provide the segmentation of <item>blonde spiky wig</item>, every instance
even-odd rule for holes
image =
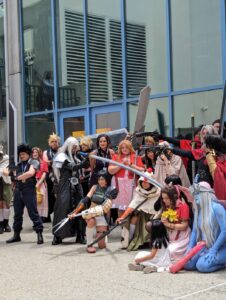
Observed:
[[[53,141],[57,141],[58,145],[60,145],[60,137],[58,136],[54,133],[50,134],[52,135],[49,135],[48,141],[49,147]]]
[[[81,138],[80,142],[80,146],[85,145],[88,147],[90,148],[88,149],[93,149],[93,143],[91,138],[89,137],[85,137]]]

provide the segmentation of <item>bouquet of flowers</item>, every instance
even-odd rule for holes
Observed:
[[[167,220],[171,223],[173,223],[179,220],[178,219],[177,211],[173,209],[170,208],[168,209],[167,210],[163,212],[161,216],[164,218],[169,219]]]

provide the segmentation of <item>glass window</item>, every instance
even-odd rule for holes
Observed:
[[[49,114],[42,115],[27,117],[25,118],[26,134],[26,141],[33,147],[37,146],[44,150],[48,147],[48,139],[49,135],[56,131],[55,126],[53,113]]]
[[[73,136],[77,138],[85,135],[85,120],[84,116],[77,116],[79,117],[64,118],[63,125],[64,123],[64,139],[66,140],[68,137]]]
[[[173,82],[174,90],[178,90],[194,88],[218,84],[222,84],[222,64],[221,41],[221,35],[220,22],[221,18],[220,11],[220,1],[206,0],[171,0],[172,24],[172,47],[173,69]]]
[[[95,103],[104,101],[122,99],[123,95],[122,63],[121,36],[120,5],[120,0],[88,0],[88,31],[89,65],[89,82],[90,102]]]
[[[84,23],[83,0],[72,1],[72,0],[56,0],[57,16],[57,37],[58,59],[59,102],[58,104],[59,108],[63,108],[75,106],[86,105],[86,95],[85,58]]]
[[[128,97],[138,96],[142,88],[148,85],[152,88],[152,94],[166,92],[168,88],[167,79],[166,43],[166,17],[165,0],[126,0],[126,40],[127,72],[127,87]]]
[[[7,130],[6,125],[7,127],[6,120],[6,99],[5,78],[5,69],[4,48],[4,9],[3,4],[0,4],[0,144],[4,144],[5,146],[7,139]]]
[[[195,121],[195,127],[198,127],[200,125],[212,124],[215,120],[220,118],[222,102],[223,94],[222,90],[216,90],[212,91],[196,93],[182,95],[174,97],[174,136],[184,136],[189,133],[191,133],[191,117],[194,113]]]
[[[52,57],[51,23],[51,5],[50,0],[23,0],[23,26],[24,48],[25,79],[26,109],[26,113],[47,110],[53,109],[54,93],[53,70]]]
[[[157,99],[151,99],[149,102],[148,108],[145,121],[145,131],[152,131],[156,130],[162,134],[165,135],[169,135],[169,123],[168,102],[168,98],[161,98]],[[128,104],[128,111],[129,127],[129,131],[133,131],[134,129],[137,111],[138,111],[138,102],[133,102]]]
[[[107,113],[103,113],[96,115],[96,133],[100,133],[114,130],[122,128],[121,127],[121,112],[109,112]]]

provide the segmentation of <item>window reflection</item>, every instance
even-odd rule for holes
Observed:
[[[221,18],[220,5],[220,1],[206,0],[171,0],[172,26],[172,47],[173,69],[173,80],[174,90],[189,89],[218,84],[222,84],[222,64],[221,41],[221,35],[220,22]]]
[[[120,2],[120,0],[88,0],[88,32],[89,66],[89,83],[90,101],[93,103],[98,103],[104,101],[115,100],[122,99],[123,95],[122,61],[121,38]]]
[[[53,73],[52,56],[51,26],[51,11],[50,0],[23,0],[23,26],[24,48],[25,83],[26,107],[26,113],[53,109],[54,93]]]
[[[127,74],[127,92],[129,98],[138,96],[142,88],[148,85],[152,88],[152,94],[167,92],[167,72],[166,49],[166,17],[165,0],[126,0],[126,44]]]
[[[153,131],[157,130],[160,133],[164,135],[168,135],[169,133],[169,123],[168,102],[168,98],[162,98],[158,99],[152,99],[149,101],[145,122],[145,131]],[[134,129],[135,122],[138,109],[138,102],[128,103],[128,111],[129,127],[129,131],[133,131]]]
[[[25,121],[26,129],[26,140],[32,147],[36,146],[41,148],[42,149],[46,149],[48,145],[48,139],[49,135],[56,131],[55,126],[53,114],[51,113],[52,114],[48,114],[36,116],[26,117]]]
[[[181,136],[185,137],[186,134],[191,133],[191,115],[194,114],[195,120],[195,127],[202,125],[212,124],[214,120],[218,119],[220,118],[222,102],[223,92],[222,90],[217,90],[213,91],[204,92],[188,94],[174,97],[174,136]]]
[[[5,68],[4,49],[4,8],[3,4],[0,4],[0,144],[2,144],[6,145],[7,138],[6,133],[7,133],[6,124],[6,97],[5,78]]]
[[[67,0],[56,0],[57,16],[57,22],[58,60],[59,91],[59,101],[58,106],[61,108],[84,105],[86,104],[86,94],[85,57],[84,23],[83,4],[82,0],[73,1]]]

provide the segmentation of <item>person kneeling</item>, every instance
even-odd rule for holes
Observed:
[[[111,207],[111,200],[116,198],[118,191],[114,187],[108,186],[107,176],[107,172],[100,171],[98,174],[98,184],[93,186],[92,187],[86,197],[82,199],[80,203],[77,207],[68,217],[72,219],[87,206],[91,207],[90,213],[82,215],[85,219],[87,224],[86,230],[87,248],[87,253],[96,253],[96,248],[89,245],[93,243],[94,232],[96,228],[97,237],[107,231],[108,224],[106,218],[107,214]],[[106,248],[105,238],[104,238],[97,242],[100,249]]]

